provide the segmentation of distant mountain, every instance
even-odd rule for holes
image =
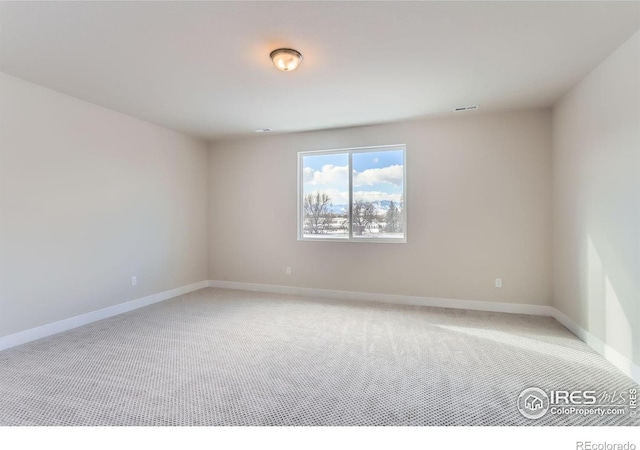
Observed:
[[[333,214],[346,214],[348,211],[348,204],[343,204],[335,205],[331,204],[328,210]],[[381,201],[376,201],[372,203],[376,206],[377,213],[385,213],[388,211],[391,201],[387,200],[383,200]],[[397,207],[399,205],[396,203]]]
[[[329,211],[333,214],[343,214],[347,212],[348,210],[348,205],[344,204],[340,205],[333,205],[333,204],[329,206]]]

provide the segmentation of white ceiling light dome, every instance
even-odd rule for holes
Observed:
[[[292,71],[296,69],[302,61],[303,57],[301,53],[296,50],[288,48],[281,48],[275,50],[271,52],[270,56],[276,68],[281,71]]]

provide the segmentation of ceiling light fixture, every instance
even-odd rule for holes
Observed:
[[[303,57],[301,53],[293,49],[285,48],[281,48],[275,50],[271,52],[270,56],[276,68],[281,71],[292,71],[296,69],[302,61]]]

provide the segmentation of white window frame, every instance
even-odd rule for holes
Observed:
[[[338,242],[344,242],[379,243],[384,244],[403,243],[407,243],[407,232],[408,226],[407,217],[407,159],[406,144],[397,144],[393,145],[388,145],[322,150],[315,150],[298,152],[298,172],[297,181],[298,185],[297,206],[297,241],[329,242],[333,243]],[[361,153],[385,151],[390,151],[393,150],[403,150],[403,202],[404,206],[402,211],[404,227],[404,234],[402,238],[373,238],[353,237],[353,231],[352,211],[353,207],[353,180],[352,157],[354,153]],[[305,156],[311,156],[335,154],[344,154],[348,153],[349,181],[348,179],[349,210],[348,214],[350,223],[348,237],[334,238],[321,238],[305,237],[303,231],[304,220],[303,216],[304,212],[301,207],[304,196],[303,192],[304,188],[303,177],[303,160]]]

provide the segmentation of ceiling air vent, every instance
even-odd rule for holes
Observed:
[[[457,107],[453,110],[456,112],[465,111],[475,110],[478,109],[479,105],[472,105],[468,106]]]

